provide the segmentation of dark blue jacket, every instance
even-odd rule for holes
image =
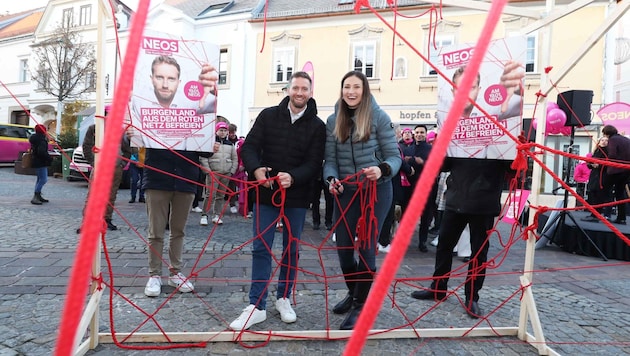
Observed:
[[[288,105],[290,97],[285,97],[278,106],[266,108],[258,115],[241,148],[241,157],[244,165],[249,175],[249,180],[255,180],[254,171],[260,167],[271,167],[270,176],[275,176],[279,172],[287,172],[293,177],[294,183],[286,191],[285,207],[294,208],[307,208],[310,202],[310,194],[312,182],[319,174],[324,156],[325,132],[325,125],[317,115],[317,107],[314,99],[309,99],[305,114],[294,123],[291,122]],[[258,198],[259,203],[269,205],[280,203],[281,197],[276,183],[273,190],[260,186]],[[248,195],[256,199],[256,193],[252,190]]]
[[[145,165],[143,172],[143,189],[153,189],[157,190],[196,193],[197,189],[197,182],[199,175],[199,157],[208,157],[209,153],[196,152],[192,151],[173,151],[165,149],[158,149],[146,148]]]
[[[426,161],[430,153],[432,146],[424,141],[419,142],[415,141],[410,145],[401,144],[401,149],[402,147],[404,157],[410,156],[411,157],[420,157],[424,161]],[[424,167],[424,163],[420,164],[416,163],[415,158],[408,163],[415,169],[415,174],[409,178],[410,181],[413,187],[419,178]]]

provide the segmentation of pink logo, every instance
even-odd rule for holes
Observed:
[[[202,84],[196,81],[188,81],[184,86],[184,93],[187,98],[193,101],[197,101],[201,99],[203,95],[203,88]]]
[[[495,84],[488,87],[484,92],[484,96],[486,103],[492,106],[499,106],[505,102],[507,95],[507,91],[505,87],[499,84]]]
[[[597,114],[605,125],[611,125],[615,126],[620,133],[625,134],[630,134],[630,105],[626,103],[620,102],[616,102],[607,105],[598,110]]]
[[[458,67],[467,64],[470,60],[474,52],[474,48],[468,48],[452,52],[446,53],[442,56],[444,66],[448,68]]]

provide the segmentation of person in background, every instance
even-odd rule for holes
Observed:
[[[291,294],[298,266],[299,241],[303,230],[306,213],[311,199],[311,186],[313,178],[319,173],[324,156],[325,126],[317,116],[317,107],[312,95],[312,80],[306,72],[294,72],[290,79],[286,97],[281,100],[279,105],[264,109],[257,117],[241,148],[241,157],[248,175],[248,179],[255,182],[258,190],[249,194],[256,199],[253,212],[252,281],[249,293],[249,304],[229,326],[232,330],[241,331],[267,319],[266,306],[272,268],[272,257],[271,246],[273,246],[276,222],[283,218],[287,225],[283,230],[282,252],[278,259],[280,263],[275,307],[284,323],[294,323],[297,317],[289,298]]]
[[[414,171],[413,169],[406,161],[402,160],[400,171],[392,177],[393,200],[380,232],[378,242],[379,240],[378,250],[379,252],[388,253],[390,250],[390,245],[394,234],[396,230],[396,226],[394,222],[399,222],[404,210],[402,207],[405,203],[405,209],[411,193],[408,190],[410,183],[407,177],[413,175]]]
[[[603,135],[608,138],[608,159],[612,162],[626,164],[630,164],[630,139],[624,136],[620,135],[615,127],[611,125],[605,125],[602,130]],[[626,186],[630,177],[630,169],[608,166],[606,168],[606,180],[603,185],[609,190],[613,192],[615,200],[620,202],[626,198]],[[621,203],[617,205],[617,216],[613,223],[626,225],[626,203]]]
[[[370,290],[376,269],[376,257],[377,240],[393,199],[392,177],[398,173],[402,161],[391,119],[378,105],[370,92],[369,83],[364,73],[357,71],[350,71],[341,80],[340,96],[335,106],[335,112],[329,116],[326,125],[326,142],[324,174],[329,184],[329,191],[338,197],[338,202],[335,206],[334,215],[337,250],[340,264],[348,290],[347,296],[333,307],[333,312],[337,314],[348,313],[340,326],[340,330],[350,330],[354,328]],[[360,220],[374,222],[368,226],[362,226],[356,243],[357,227]],[[368,193],[373,194],[366,198],[369,205],[373,204],[373,209],[366,209],[362,197]],[[366,182],[367,186],[362,188],[358,185]],[[355,248],[358,253],[358,261],[355,257]]]
[[[215,126],[216,135],[213,150],[213,154],[208,160],[209,167],[213,174],[208,175],[206,181],[207,193],[205,196],[203,206],[203,212],[201,216],[200,223],[203,227],[208,225],[208,211],[213,213],[212,223],[218,225],[224,224],[220,216],[222,213],[226,192],[234,192],[228,189],[228,183],[231,177],[236,171],[238,163],[238,159],[234,145],[227,139],[228,131],[228,124],[224,122],[218,122]]]
[[[229,123],[227,139],[233,144],[236,149],[239,138],[237,135],[237,125],[233,124],[234,123]],[[238,213],[239,198],[238,194],[233,194],[229,195],[225,195],[225,199],[229,200],[230,210],[231,213],[234,214]],[[229,191],[233,192],[237,192],[237,186],[236,177],[232,177],[235,178],[228,181],[228,187]]]
[[[582,197],[584,198],[586,185],[589,179],[591,169],[590,169],[585,161],[580,160],[575,167],[574,172],[574,180],[576,183],[576,192]],[[581,206],[580,202],[576,200],[576,205]],[[586,157],[590,157],[593,155],[589,152]]]
[[[413,167],[415,174],[409,177],[411,185],[410,192],[413,192],[421,174],[426,161],[430,153],[432,146],[426,142],[427,128],[425,125],[416,125],[413,131],[414,137],[414,144],[404,147],[403,154],[405,161]],[[424,208],[420,221],[419,228],[419,234],[418,249],[422,252],[429,252],[426,244],[428,237],[428,233],[435,208],[435,200],[437,193],[437,179],[435,184],[434,184],[429,197]]]
[[[606,166],[596,163],[588,163],[588,167],[590,168],[590,173],[587,186],[588,201],[590,205],[597,205],[609,202],[611,201],[611,191],[604,186],[604,184],[607,180],[606,174]],[[605,160],[608,156],[608,137],[603,136],[599,139],[595,149],[591,156],[592,158]],[[612,207],[609,206],[604,208],[597,208],[597,211],[610,221]],[[589,214],[587,217],[581,218],[581,220],[591,222],[599,222],[599,220],[594,214]]]
[[[43,125],[39,124],[35,126],[35,133],[29,137],[29,142],[31,146],[32,162],[32,168],[35,169],[37,177],[34,190],[34,194],[30,202],[35,205],[42,205],[42,203],[46,203],[50,201],[44,198],[41,193],[44,186],[47,182],[48,178],[48,166],[52,163],[52,159],[48,152],[47,128]]]
[[[143,170],[145,155],[145,147],[135,148],[131,148],[132,152],[130,159],[131,161],[129,167],[130,176],[131,182],[130,193],[131,197],[128,203],[135,203],[136,199],[136,195],[138,195],[138,202],[143,203],[145,202],[144,191],[142,187],[142,180]]]
[[[324,193],[325,203],[325,226],[327,230],[332,230],[333,203],[334,203],[332,195],[329,193],[327,185],[322,177],[323,171],[321,171],[313,181],[313,193],[311,205],[312,207],[313,230],[319,230],[321,222],[320,201],[322,189]]]
[[[127,161],[131,156],[131,148],[129,138],[127,135],[122,135],[119,152],[119,157],[116,162],[113,179],[110,191],[110,195],[104,218],[107,225],[107,229],[111,231],[118,230],[118,227],[112,223],[113,212],[118,191],[122,178],[123,169],[127,165]],[[95,160],[94,151],[96,138],[95,133],[95,126],[93,123],[87,130],[82,145],[83,155],[87,162],[93,167],[95,167]],[[107,116],[109,111],[109,105],[105,107],[105,116]],[[91,177],[95,174],[98,174],[97,170],[93,169],[90,175]],[[88,189],[88,196],[89,196],[92,185],[90,185]],[[78,235],[81,231],[79,227],[76,231]],[[86,197],[86,204],[83,209],[85,211],[88,199]]]

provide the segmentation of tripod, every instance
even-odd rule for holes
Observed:
[[[588,234],[579,224],[571,212],[566,210],[568,205],[569,191],[565,188],[562,204],[562,210],[554,216],[550,216],[550,221],[546,222],[544,230],[540,233],[541,238],[547,238],[551,242],[560,245],[556,240],[557,235],[565,226],[565,222],[567,217],[571,219],[584,237],[594,248],[602,258],[605,261],[609,260],[594,242]],[[563,180],[569,186],[569,179],[571,170],[572,158],[568,157],[567,164],[563,179]],[[573,150],[575,126],[571,126],[571,132],[568,153],[571,154]],[[546,237],[545,234],[557,224],[557,226],[553,231],[550,237]],[[554,193],[558,189],[562,187],[554,189]]]

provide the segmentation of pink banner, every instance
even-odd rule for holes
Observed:
[[[611,125],[616,127],[620,134],[625,135],[630,134],[630,104],[625,103],[621,102],[617,102],[606,105],[596,112],[599,117],[604,125]]]
[[[516,189],[514,193],[510,195],[507,204],[506,212],[502,219],[502,221],[510,224],[514,224],[522,213],[526,204],[530,191],[528,190],[520,190]]]

